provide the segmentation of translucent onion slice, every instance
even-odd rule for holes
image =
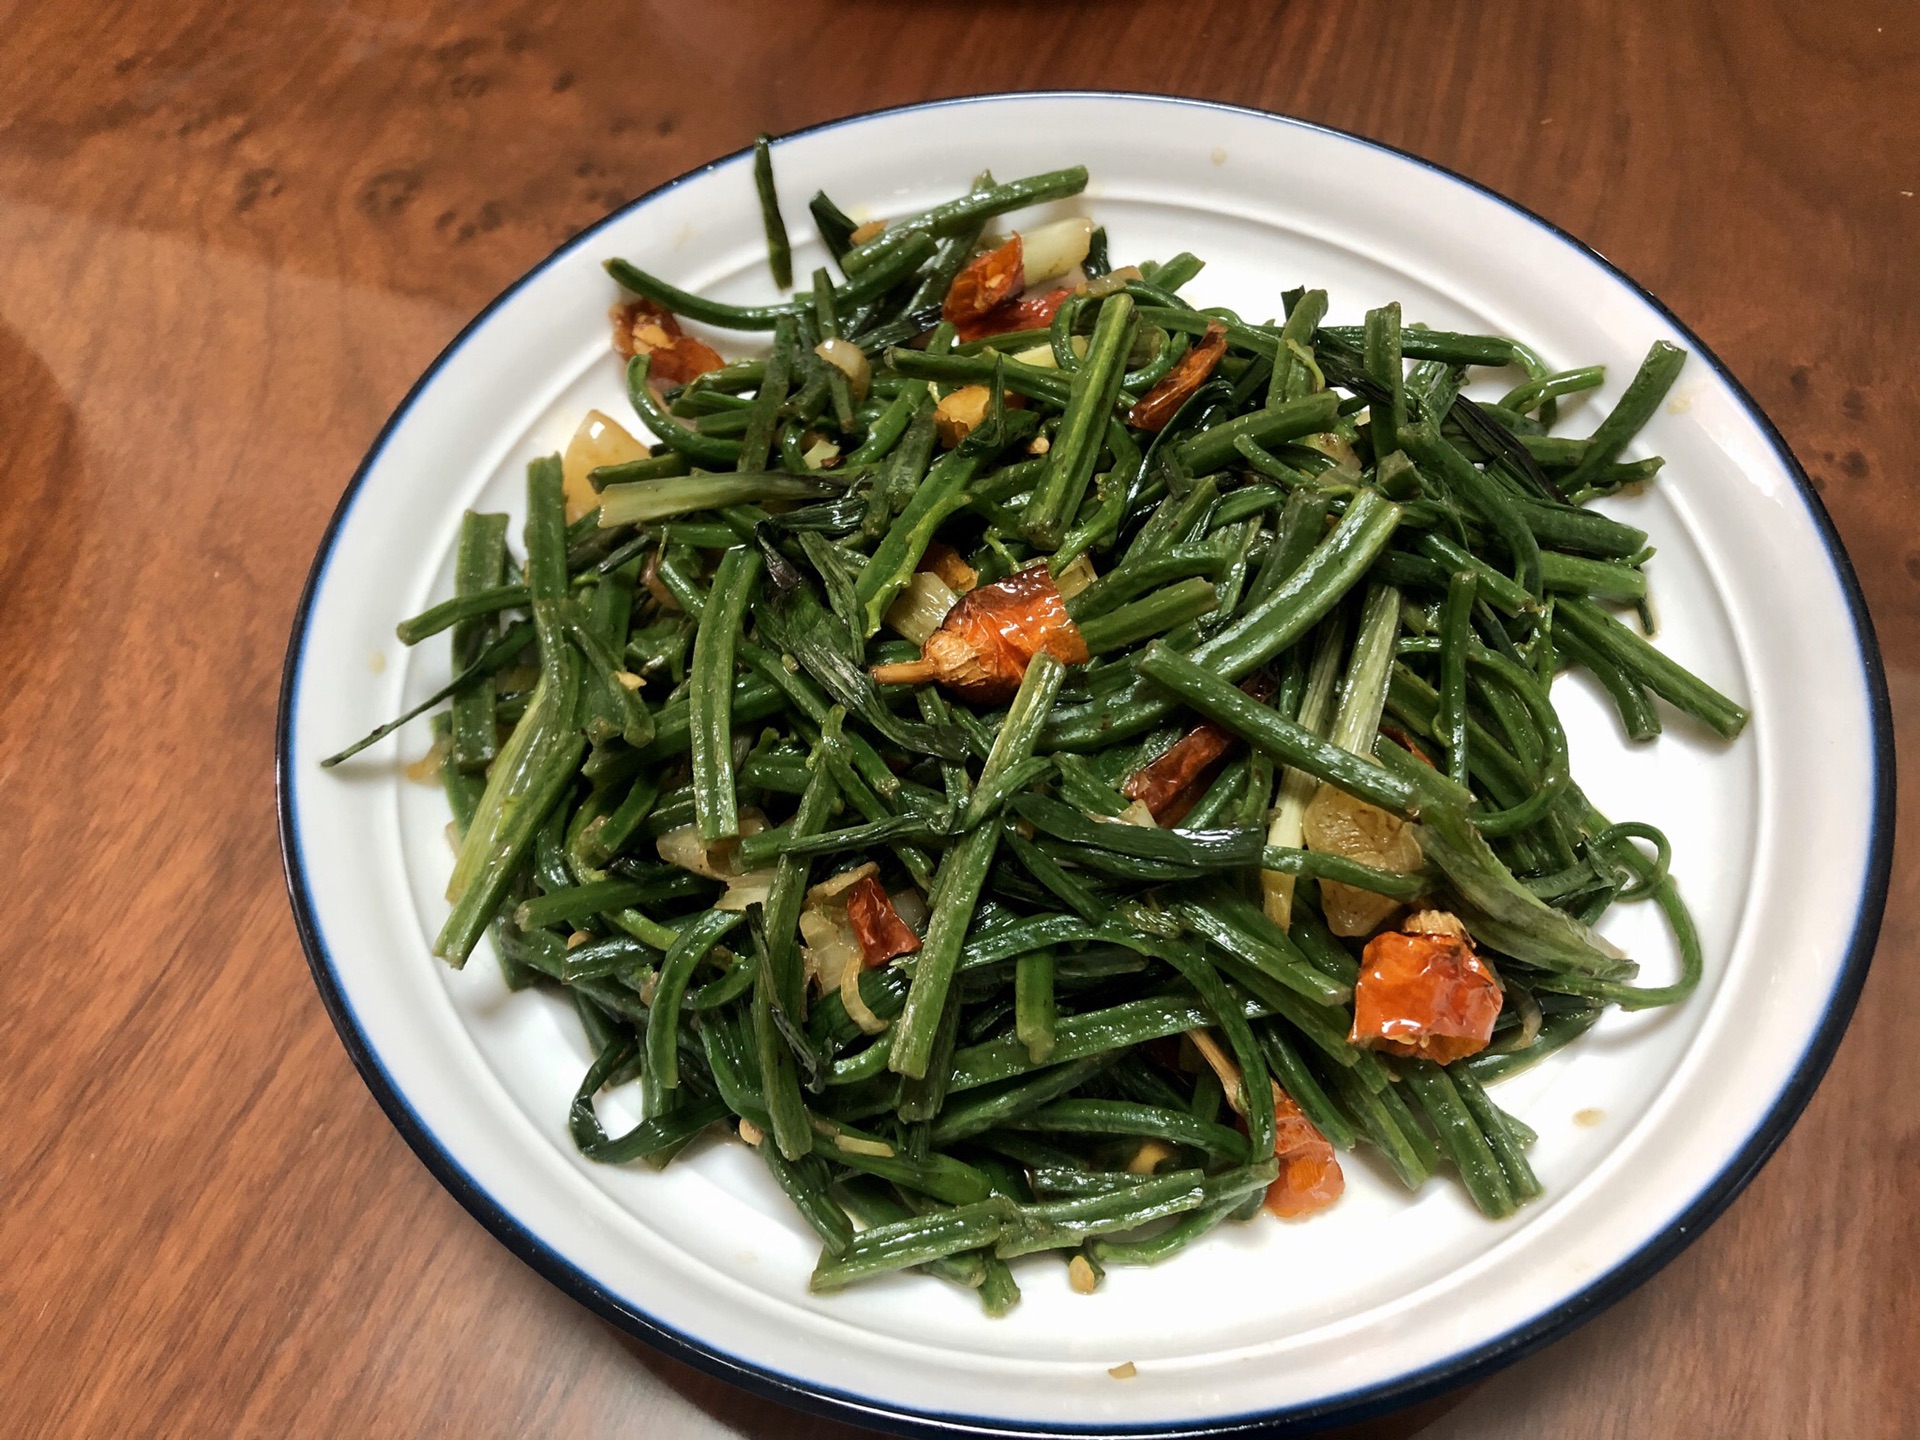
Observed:
[[[588,477],[593,469],[647,458],[650,450],[612,418],[597,410],[589,410],[576,430],[563,456],[563,484],[567,520],[570,524],[599,506],[599,496]]]
[[[847,377],[854,402],[859,403],[867,397],[871,383],[871,368],[867,357],[860,347],[845,339],[831,337],[815,347],[815,353]]]
[[[1024,266],[1026,285],[1031,288],[1066,275],[1080,265],[1089,251],[1094,222],[1084,217],[1070,217],[1022,232]]]

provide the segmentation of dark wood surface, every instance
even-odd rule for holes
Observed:
[[[1541,4],[966,3],[341,4],[0,4],[0,1085],[0,1429],[12,1434],[839,1435],[632,1346],[524,1269],[443,1193],[382,1118],[325,1020],[288,917],[273,829],[272,741],[278,667],[301,578],[338,493],[392,405],[467,316],[561,240],[636,193],[750,138],[877,105],[1022,86],[1135,88],[1216,97],[1330,122],[1411,149],[1500,189],[1592,243],[1669,301],[1748,385],[1810,469],[1852,553],[1881,632],[1903,738],[1915,727],[1920,600],[1915,362],[1920,342],[1920,9],[1894,1],[1809,7],[1778,0]],[[1916,872],[1909,833],[1861,1012],[1805,1119],[1743,1200],[1678,1262],[1600,1320],[1479,1388],[1368,1432],[1401,1437],[1904,1436],[1920,1433],[1920,1154]]]

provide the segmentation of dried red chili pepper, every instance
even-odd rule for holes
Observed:
[[[650,355],[649,380],[656,385],[686,384],[699,375],[722,367],[725,361],[703,341],[685,334],[676,316],[650,299],[641,298],[615,306],[611,313],[613,321],[613,344],[617,352],[628,359],[636,353]]]
[[[1278,1084],[1273,1085],[1276,1124],[1275,1154],[1281,1164],[1279,1174],[1266,1191],[1264,1207],[1282,1218],[1295,1218],[1319,1211],[1336,1202],[1344,1192],[1344,1175],[1333,1147]]]
[[[917,952],[922,947],[922,940],[902,919],[885,889],[873,875],[866,875],[849,889],[846,898],[848,918],[861,948],[863,965],[867,968],[875,968],[898,956]]]
[[[1224,355],[1227,339],[1224,325],[1210,320],[1202,338],[1188,349],[1161,380],[1130,409],[1127,419],[1131,427],[1157,432],[1163,429],[1185,401],[1207,381]]]
[[[1068,664],[1085,664],[1090,655],[1044,562],[963,595],[925,644],[919,661],[873,667],[872,677],[881,684],[918,684],[934,681],[976,704],[1001,703],[1013,697],[1033,656],[1043,649]]]
[[[1164,822],[1175,807],[1175,802],[1211,768],[1235,744],[1235,736],[1208,722],[1196,727],[1147,765],[1132,773],[1123,784],[1121,793],[1126,799],[1143,801],[1156,822]]]
[[[1061,287],[1036,295],[1023,295],[1004,302],[979,317],[955,322],[958,339],[964,343],[994,335],[1045,328],[1051,324],[1056,313],[1073,294],[1072,290]]]
[[[1275,1121],[1274,1153],[1279,1163],[1279,1174],[1269,1186],[1263,1204],[1284,1219],[1302,1216],[1332,1205],[1344,1191],[1344,1175],[1331,1145],[1285,1091],[1269,1077]],[[1184,1033],[1219,1079],[1228,1102],[1238,1115],[1241,1134],[1247,1133],[1245,1088],[1241,1071],[1207,1030],[1197,1029]]]
[[[1424,912],[1410,917],[1401,931],[1382,933],[1367,944],[1355,993],[1355,1017],[1349,1042],[1444,1064],[1478,1053],[1489,1042],[1503,999],[1499,981],[1475,952],[1470,936],[1456,918],[1443,912]]]
[[[1201,722],[1161,755],[1130,775],[1121,787],[1124,798],[1143,801],[1157,823],[1174,824],[1199,798],[1200,788],[1210,769],[1238,743],[1237,737],[1211,722]],[[1264,701],[1270,697],[1275,686],[1269,677],[1261,675],[1247,681],[1240,688],[1253,698]]]
[[[942,318],[958,326],[963,322],[978,319],[1021,292],[1025,285],[1022,240],[1016,232],[1005,244],[970,260],[955,277],[942,304]]]

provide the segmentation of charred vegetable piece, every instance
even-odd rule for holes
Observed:
[[[1414,874],[1422,868],[1423,855],[1408,821],[1359,799],[1333,785],[1323,783],[1307,809],[1303,826],[1308,848],[1401,874]],[[1368,935],[1399,909],[1399,901],[1331,881],[1322,886],[1323,907],[1329,928],[1338,936]]]
[[[953,546],[943,541],[934,541],[924,552],[919,569],[933,573],[957,595],[963,595],[975,589],[979,582],[979,573],[959,553]]]
[[[1502,1005],[1502,988],[1492,972],[1476,953],[1470,936],[1456,918],[1444,912],[1426,912],[1410,917],[1402,931],[1385,933],[1368,943],[1355,993],[1355,1014],[1350,1043],[1445,1064],[1474,1055],[1487,1046]]]

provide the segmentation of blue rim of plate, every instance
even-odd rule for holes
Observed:
[[[1553,236],[1621,282],[1671,325],[1738,399],[1791,476],[1828,554],[1852,621],[1871,713],[1874,785],[1865,879],[1852,936],[1821,1022],[1773,1106],[1732,1160],[1663,1231],[1584,1290],[1494,1340],[1395,1379],[1301,1405],[1201,1421],[1089,1427],[1019,1424],[885,1404],[753,1364],[661,1323],[559,1255],[469,1176],[410,1105],[371,1047],[344,994],[313,911],[293,800],[291,733],[312,606],[328,567],[336,538],[368,474],[420,393],[501,305],[560,258],[586,244],[614,221],[692,179],[749,158],[750,148],[719,157],[649,190],[560,245],[482,309],[436,357],[383,426],[334,509],[303,588],[284,661],[276,733],[276,795],[283,868],[297,930],[323,1004],[361,1076],[388,1118],[434,1177],[508,1250],[593,1313],[672,1356],[764,1398],[863,1426],[925,1436],[1065,1436],[1212,1437],[1264,1428],[1275,1434],[1304,1434],[1378,1417],[1483,1378],[1565,1335],[1631,1292],[1675,1257],[1737,1198],[1790,1131],[1829,1066],[1854,1011],[1877,940],[1889,887],[1895,794],[1891,712],[1882,658],[1856,574],[1819,495],[1776,427],[1717,356],[1657,297],[1583,241],[1491,188],[1404,149],[1332,127],[1258,109],[1186,96],[1057,89],[953,97],[849,115],[792,132],[785,140],[911,112],[1006,101],[1121,100],[1194,107],[1250,116],[1392,154],[1495,201]]]

